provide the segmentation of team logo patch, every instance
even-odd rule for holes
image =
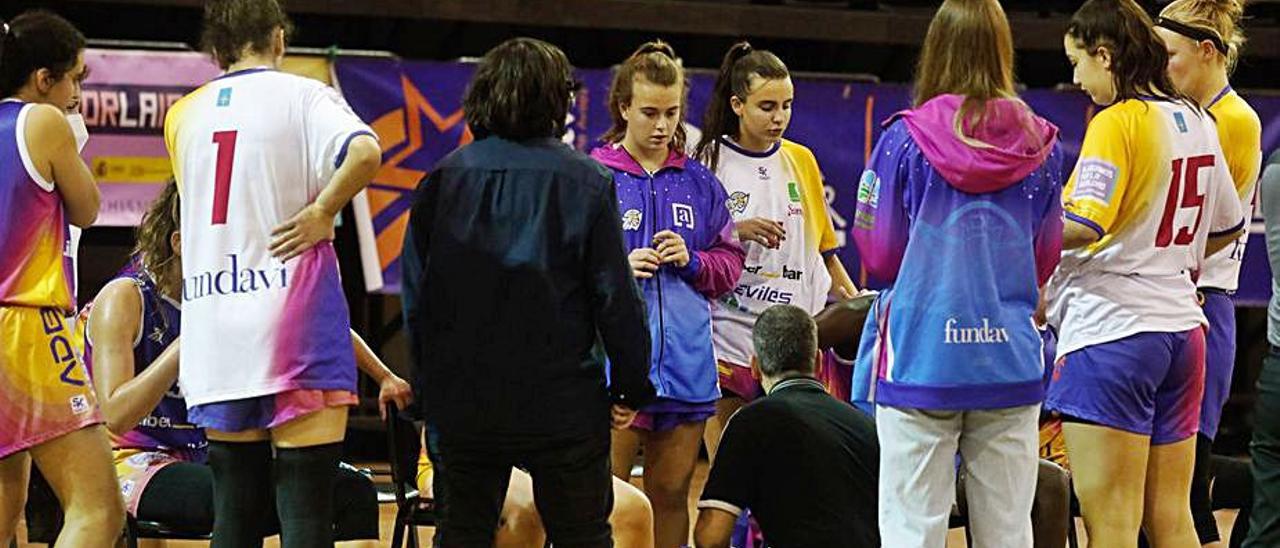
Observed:
[[[744,213],[749,203],[750,198],[750,194],[742,191],[736,191],[729,195],[729,196],[725,203],[726,207],[732,214],[737,215]]]
[[[880,186],[880,180],[873,170],[865,170],[861,176],[858,188],[857,202],[874,208],[878,206],[878,198]]]
[[[90,411],[91,407],[86,396],[82,395],[77,395],[70,398],[69,401],[70,408],[74,414],[82,414]]]
[[[1119,171],[1118,167],[1111,163],[1095,159],[1088,159],[1080,161],[1076,184],[1071,196],[1073,200],[1089,199],[1109,206],[1114,191]]]
[[[217,102],[217,107],[226,107],[230,105],[232,93],[232,88],[223,88],[219,90]]]
[[[686,228],[691,230],[695,228],[695,224],[694,209],[690,205],[678,203],[672,203],[672,212],[675,226]]]
[[[639,230],[642,220],[642,214],[640,210],[636,209],[630,209],[625,212],[622,217],[623,222],[622,225],[623,230],[630,231]]]

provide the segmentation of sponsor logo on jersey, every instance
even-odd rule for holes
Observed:
[[[672,203],[673,222],[675,226],[686,228],[692,230],[695,228],[695,220],[693,207],[689,205],[681,203]]]
[[[734,215],[739,215],[745,212],[750,200],[750,194],[742,191],[736,191],[730,194],[725,204],[727,209]]]
[[[267,269],[241,268],[238,253],[227,254],[229,268],[204,272],[183,279],[183,301],[192,301],[212,295],[249,294],[267,290],[287,288],[287,269],[283,266]]]
[[[791,269],[784,264],[781,272],[773,271],[763,271],[763,265],[745,266],[743,271],[767,279],[776,279],[781,278],[791,280],[800,280],[803,276],[803,270]]]
[[[640,228],[642,220],[642,212],[637,209],[629,209],[622,215],[622,229],[628,231],[634,231]]]
[[[1109,205],[1116,185],[1119,170],[1117,166],[1108,162],[1091,158],[1080,161],[1076,184],[1070,199],[1077,200],[1090,199],[1105,206]]]
[[[981,326],[969,327],[957,327],[959,321],[953,317],[947,319],[944,326],[944,344],[984,344],[1009,343],[1009,338],[1007,329],[1003,327],[992,327],[989,318],[982,318]]]
[[[773,304],[791,304],[794,298],[794,293],[780,290],[764,285],[750,286],[738,285],[733,292],[742,297]]]
[[[757,166],[757,173],[759,180],[763,181],[767,181],[771,178],[767,166]]]
[[[1184,115],[1180,112],[1174,112],[1173,115],[1175,123],[1180,133],[1187,133],[1188,129]]]
[[[226,107],[230,105],[232,93],[232,88],[228,87],[226,88],[221,88],[219,91],[217,101],[217,107]]]
[[[794,203],[799,203],[801,200],[801,195],[797,181],[788,182],[788,193],[790,201]]]

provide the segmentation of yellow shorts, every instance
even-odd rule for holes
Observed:
[[[121,494],[126,503],[126,508],[130,515],[136,516],[139,503],[144,490],[151,479],[164,467],[176,463],[185,461],[174,455],[160,451],[151,451],[140,449],[113,449],[113,462],[120,488]]]
[[[1070,465],[1066,450],[1065,440],[1062,430],[1062,420],[1055,416],[1041,423],[1039,430],[1039,455],[1041,459],[1049,460],[1065,469],[1070,470]]]
[[[74,338],[72,325],[59,309],[12,306],[0,307],[0,458],[4,458],[85,427],[103,422],[87,372],[72,344]]]

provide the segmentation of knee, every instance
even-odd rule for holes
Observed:
[[[90,503],[69,505],[65,510],[66,527],[75,527],[97,531],[109,534],[115,534],[123,530],[125,522],[125,509],[118,495]]]
[[[616,536],[625,535],[633,535],[652,531],[653,525],[653,509],[648,499],[642,492],[627,490],[614,490],[617,495],[615,506],[610,516],[610,522]]]
[[[503,507],[500,517],[497,544],[505,546],[541,546],[546,533],[533,501],[531,499],[516,502],[510,502]]]
[[[688,493],[691,479],[688,475],[673,476],[652,478],[646,476],[644,491],[651,501],[653,506],[662,507],[675,506],[684,507],[688,505]]]

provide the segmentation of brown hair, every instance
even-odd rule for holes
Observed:
[[[246,45],[258,53],[266,52],[271,46],[272,33],[278,28],[283,29],[287,41],[293,31],[293,25],[277,0],[209,0],[205,3],[201,41],[202,49],[210,53],[224,71],[239,60]]]
[[[1167,74],[1168,53],[1163,41],[1154,31],[1152,20],[1134,0],[1087,0],[1073,15],[1065,33],[1091,55],[1095,55],[1101,47],[1107,47],[1111,54],[1111,72],[1116,91],[1116,101],[1139,98],[1149,92],[1155,92],[1166,97],[1181,101],[1197,112],[1201,110],[1196,103],[1177,91]]]
[[[681,85],[681,114],[673,133],[669,146],[672,150],[683,151],[686,139],[686,134],[683,124],[687,103],[687,88],[682,61],[678,58],[670,45],[660,40],[654,40],[641,45],[616,71],[609,91],[608,102],[612,123],[611,128],[602,136],[603,141],[611,143],[619,142],[624,138],[627,128],[626,120],[622,116],[622,105],[629,105],[633,98],[634,78],[641,77],[654,84],[661,86]]]
[[[25,86],[31,74],[43,68],[48,69],[55,80],[59,80],[76,66],[78,56],[86,45],[86,39],[78,29],[65,19],[51,12],[40,10],[25,11],[7,24],[0,19],[0,97],[7,97],[15,94]]]
[[[171,244],[171,235],[180,230],[180,199],[175,180],[171,178],[165,185],[158,197],[152,202],[137,229],[137,241],[132,254],[153,279],[162,293],[171,295],[180,293],[181,279],[181,272],[176,261],[178,254]]]
[[[1226,53],[1228,73],[1233,70],[1238,60],[1241,48],[1246,40],[1240,26],[1244,11],[1243,0],[1173,0],[1160,13],[1161,18],[1172,20],[1187,26],[1208,32],[1216,36],[1228,49]]]
[[[723,134],[739,139],[740,123],[739,117],[733,110],[730,98],[735,96],[745,103],[750,92],[750,80],[753,75],[768,80],[779,80],[790,76],[789,70],[780,58],[766,50],[755,50],[748,42],[744,41],[732,45],[723,59],[704,119],[703,132],[696,147],[695,157],[713,171],[717,168],[720,149],[720,138]]]
[[[463,105],[466,122],[477,139],[494,135],[511,141],[563,135],[570,105],[570,94],[575,87],[569,62],[564,53],[553,44],[530,38],[516,38],[505,41],[487,52],[480,62],[466,90]]]

